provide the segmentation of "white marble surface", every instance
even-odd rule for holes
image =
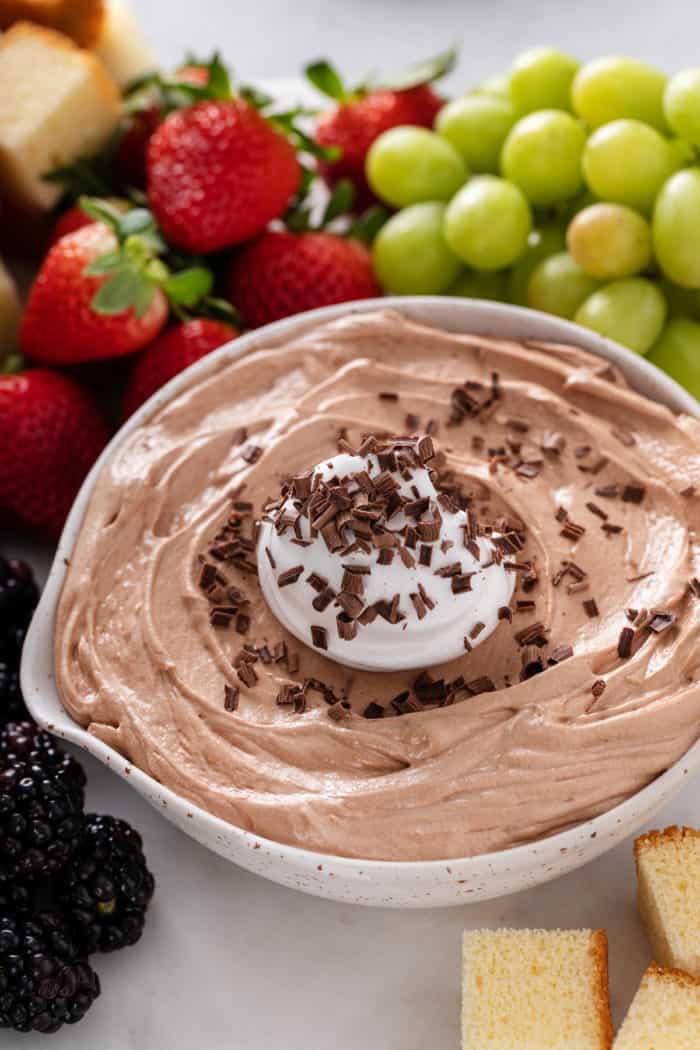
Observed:
[[[227,864],[175,830],[117,778],[92,761],[87,761],[89,806],[125,817],[141,830],[159,886],[144,939],[137,947],[116,955],[96,958],[104,993],[84,1022],[53,1037],[54,1050],[273,1050],[427,1050],[458,1050],[460,933],[467,926],[512,924],[518,926],[605,926],[610,937],[613,1008],[619,1021],[649,956],[635,911],[631,841],[589,866],[555,883],[504,900],[440,911],[394,912],[335,905],[276,887]],[[162,60],[175,64],[187,49],[203,55],[217,45],[245,78],[295,75],[305,59],[327,53],[353,76],[368,69],[394,67],[437,50],[453,40],[462,41],[463,57],[454,85],[468,85],[507,65],[513,54],[525,46],[550,41],[584,56],[619,51],[636,54],[670,69],[696,63],[700,10],[694,0],[590,0],[584,5],[567,0],[432,0],[258,0],[253,5],[223,0],[200,0],[198,6],[163,0],[133,0]],[[700,802],[695,782],[660,816],[659,823],[700,823]],[[0,1033],[0,1047],[46,1048],[46,1038]],[[0,536],[2,554],[18,546]]]

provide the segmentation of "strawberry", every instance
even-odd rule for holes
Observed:
[[[336,159],[319,161],[319,168],[329,185],[333,186],[341,179],[349,179],[355,187],[357,206],[364,206],[374,200],[364,172],[366,154],[374,141],[381,133],[396,126],[409,124],[430,128],[444,101],[430,88],[430,83],[450,70],[455,61],[454,53],[449,52],[416,67],[403,76],[370,89],[364,87],[353,90],[346,89],[338,75],[327,62],[319,61],[307,67],[306,75],[316,87],[336,101],[336,105],[321,115],[317,123],[315,134],[315,142],[325,150],[336,149],[340,153]]]
[[[267,231],[239,251],[230,264],[226,278],[227,296],[237,306],[248,326],[257,327],[296,313],[335,303],[378,296],[381,292],[374,275],[369,251],[361,242],[325,232],[314,231],[297,234],[284,231]]]
[[[108,227],[100,223],[94,223],[62,238],[49,250],[30,292],[20,329],[20,343],[23,353],[33,361],[63,365],[119,356],[138,350],[153,340],[163,326],[168,314],[167,299],[159,288],[151,288],[147,302],[142,300],[143,309],[129,307],[118,312],[98,313],[92,306],[93,299],[109,278],[104,274],[94,276],[85,273],[86,268],[100,257],[117,253],[117,238]]]
[[[108,435],[102,416],[86,391],[73,380],[49,369],[37,368],[15,375],[0,375],[0,519],[3,523],[24,528],[51,539],[57,539],[69,509],[86,474],[106,443]]]
[[[241,243],[262,231],[269,221],[281,215],[301,184],[301,171],[293,144],[249,103],[240,99],[203,101],[170,114],[151,137],[148,150],[148,194],[150,205],[166,238],[177,246],[197,253],[210,252]]]
[[[156,391],[180,372],[218,347],[235,338],[239,333],[233,326],[217,320],[201,318],[175,325],[159,336],[143,353],[136,362],[130,376],[124,397],[123,417],[127,418]]]

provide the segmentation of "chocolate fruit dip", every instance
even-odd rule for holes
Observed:
[[[55,627],[55,668],[62,702],[78,722],[160,783],[228,822],[278,842],[341,856],[409,861],[460,857],[498,850],[554,833],[612,808],[676,762],[700,735],[700,424],[633,392],[615,368],[575,347],[446,333],[380,310],[310,327],[246,356],[220,355],[123,439],[101,470],[88,504],[63,588]],[[399,444],[406,486],[392,538],[392,483],[375,473],[359,496],[357,453]],[[406,645],[423,643],[433,615],[449,615],[464,645],[450,660],[407,667]],[[277,587],[296,629],[291,633],[271,610],[261,588],[264,530],[299,550],[298,564],[273,566],[270,587]],[[341,654],[360,654],[374,618],[386,635],[386,670],[349,665]],[[425,518],[410,485],[419,470],[441,524],[464,532],[411,534]],[[345,553],[325,533],[331,499],[366,523],[356,535],[336,517]],[[386,568],[399,596],[358,619]],[[303,527],[314,467],[330,462],[321,493]],[[436,609],[428,608],[417,588],[418,570],[435,580]],[[328,559],[329,541],[346,564],[335,588],[328,581]],[[505,603],[474,619],[497,585],[505,589]],[[338,481],[338,464],[348,461],[356,479]],[[291,521],[279,523],[280,507],[288,497]],[[357,599],[337,608],[338,587]],[[464,625],[454,619],[464,592]],[[394,543],[394,559],[380,552]]]

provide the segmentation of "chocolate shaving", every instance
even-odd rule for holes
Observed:
[[[603,520],[606,521],[608,517],[607,513],[604,511],[593,502],[590,501],[586,503],[586,507],[589,511]]]
[[[624,627],[620,633],[617,649],[618,655],[621,659],[627,659],[631,656],[634,633],[633,629],[629,627]]]
[[[670,612],[657,610],[652,610],[652,618],[647,626],[655,633],[658,634],[662,633],[671,627],[676,623],[677,619],[676,615]]]
[[[640,504],[643,502],[646,492],[646,488],[643,486],[629,484],[624,487],[622,494],[622,500],[629,503]]]
[[[554,648],[550,655],[548,662],[552,665],[558,664],[571,657],[574,652],[573,647],[569,644],[562,644]]]
[[[393,391],[384,391],[379,392],[378,396],[379,400],[395,402],[399,400],[399,396],[397,392]]]
[[[358,627],[356,621],[345,614],[346,613],[342,613],[337,616],[336,621],[338,634],[341,639],[348,641],[353,640],[356,636]]]
[[[252,444],[245,447],[241,452],[241,457],[250,465],[255,464],[261,457],[263,453],[263,449],[259,446]]]
[[[495,684],[489,676],[485,675],[464,684],[464,688],[473,696],[486,692],[493,692],[496,688]]]
[[[235,686],[226,684],[224,687],[224,706],[227,711],[233,711],[237,710],[239,703],[239,689]]]
[[[688,583],[688,587],[690,594],[697,598],[700,598],[700,581],[697,577],[693,577]]]
[[[480,621],[473,625],[469,632],[469,638],[473,640],[485,629],[485,624]]]
[[[498,620],[504,620],[510,623],[512,622],[512,610],[507,606],[503,606],[498,609]]]
[[[453,594],[457,594],[464,593],[471,590],[471,580],[474,573],[460,573],[451,577],[451,589]]]
[[[331,603],[335,599],[336,595],[335,591],[331,587],[326,587],[314,597],[311,604],[315,611],[319,612],[323,612]]]
[[[515,633],[514,637],[518,645],[523,646],[534,645],[540,647],[546,645],[547,641],[546,635],[548,630],[542,622],[536,622]]]
[[[620,494],[619,484],[613,483],[609,483],[607,485],[596,487],[594,491],[597,496],[604,498],[618,498]]]
[[[362,713],[364,718],[373,719],[382,718],[384,714],[384,707],[380,704],[372,700],[367,706]]]
[[[280,588],[296,583],[303,572],[303,565],[299,565],[290,568],[279,574],[277,578],[277,583]]]
[[[582,603],[584,610],[589,618],[595,618],[599,616],[599,610],[595,599],[591,598],[583,601]]]
[[[691,498],[695,495],[696,491],[696,486],[692,484],[680,491],[680,496],[686,498]]]
[[[619,525],[608,522],[604,522],[600,528],[610,536],[618,534],[623,531],[623,527]]]
[[[328,648],[327,641],[327,631],[323,626],[317,625],[311,625],[311,637],[313,646],[325,650]]]
[[[250,627],[251,620],[247,614],[239,613],[236,618],[235,626],[236,632],[242,635],[247,633]]]
[[[606,686],[606,682],[602,679],[597,679],[591,687],[591,691],[594,697],[597,698],[601,696],[605,690]]]
[[[586,531],[584,527],[571,521],[567,520],[563,528],[560,532],[561,536],[576,542],[583,536]]]
[[[236,669],[239,678],[247,687],[253,687],[258,681],[258,677],[253,666],[251,661],[245,660],[241,660],[237,665]]]

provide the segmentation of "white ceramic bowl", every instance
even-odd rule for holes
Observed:
[[[24,647],[21,677],[26,702],[37,722],[94,755],[121,776],[168,819],[199,842],[242,867],[284,885],[325,898],[377,906],[406,907],[442,906],[497,897],[540,884],[587,863],[641,827],[676,794],[700,764],[700,740],[670,769],[624,803],[593,820],[534,843],[491,854],[461,859],[403,862],[357,860],[316,853],[266,840],[223,821],[175,794],[126,761],[119,753],[88,734],[62,707],[54,681],[53,664],[54,617],[65,574],[65,559],[70,557],[88,500],[101,468],[121,442],[155,406],[167,400],[196,375],[206,373],[213,359],[234,358],[269,340],[353,312],[393,308],[414,319],[454,331],[466,331],[503,337],[533,338],[574,343],[619,365],[634,388],[678,411],[700,415],[698,403],[677,384],[638,355],[577,326],[545,314],[491,302],[441,297],[379,299],[327,308],[281,322],[242,337],[199,362],[158,392],[115,436],[85,480],[67,522],[42,597]]]

